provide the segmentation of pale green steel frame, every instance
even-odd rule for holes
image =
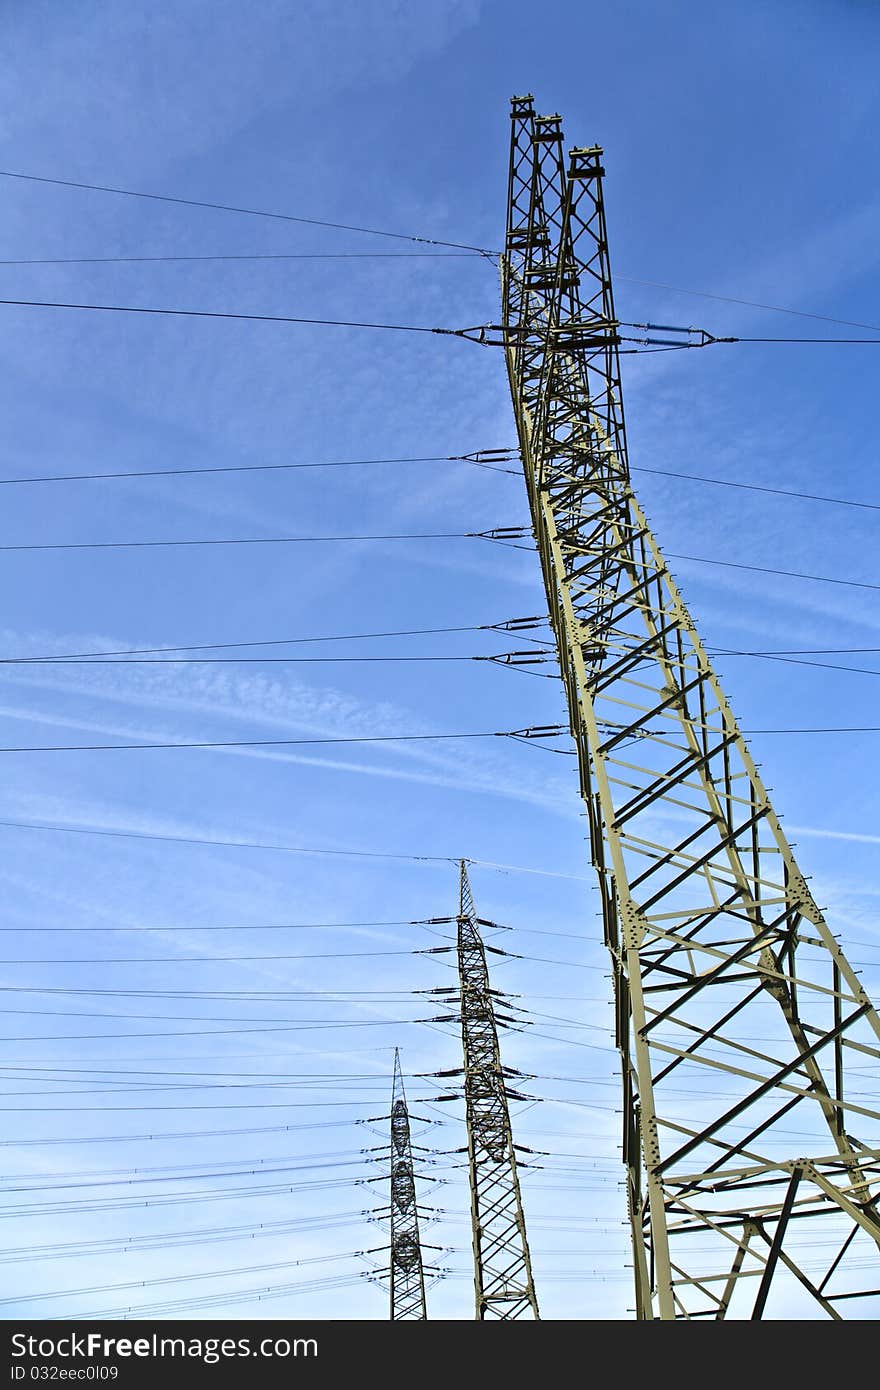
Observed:
[[[537,116],[528,97],[513,99],[507,240],[502,269],[506,358],[534,529],[568,702],[612,967],[623,1084],[623,1147],[639,1318],[876,1317],[880,1307],[878,1180],[880,1176],[880,1115],[862,1073],[880,1071],[880,1020],[807,886],[690,616],[630,486],[599,147],[572,149],[565,167],[560,118]]]

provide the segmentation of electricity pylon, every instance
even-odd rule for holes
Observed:
[[[878,1190],[880,1115],[868,1098],[865,1075],[880,1059],[880,1021],[801,873],[694,625],[630,485],[617,348],[621,338],[612,295],[599,147],[572,149],[565,166],[559,116],[537,116],[527,96],[513,99],[507,244],[502,263],[506,359],[535,534],[569,707],[612,967],[623,1084],[623,1148],[634,1256],[636,1314],[640,1318],[876,1317],[880,1306]]]
[[[516,1153],[512,1136],[506,1082],[501,1057],[486,958],[464,861],[460,865],[460,903],[457,924],[457,946],[473,1241],[476,1316],[477,1320],[539,1318],[519,1183]]]
[[[390,1130],[390,1152],[391,1164],[390,1197],[391,1242],[390,1253],[390,1320],[425,1320],[427,1316],[423,1265],[411,1145],[409,1116],[399,1059],[399,1051],[395,1049]]]

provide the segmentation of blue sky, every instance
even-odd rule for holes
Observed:
[[[452,982],[451,956],[412,953],[444,942],[411,921],[455,913],[458,855],[468,855],[480,914],[517,929],[497,940],[526,959],[494,960],[495,977],[533,1011],[533,1029],[505,1036],[506,1059],[535,1075],[513,1121],[518,1139],[557,1155],[522,1178],[543,1316],[623,1318],[629,1305],[606,970],[572,760],[502,739],[400,746],[6,754],[0,804],[7,1127],[1,1171],[27,1185],[118,1181],[123,1186],[41,1189],[6,1210],[9,1246],[106,1240],[94,1253],[8,1266],[0,1315],[86,1313],[216,1296],[205,1316],[385,1317],[384,1293],[358,1273],[383,1257],[351,1258],[386,1239],[361,1213],[382,1195],[367,1153],[390,1093],[393,1046],[399,1045],[423,1142],[437,1149],[434,1240],[451,1275],[430,1292],[433,1316],[471,1315],[460,1107],[430,1103],[436,1084],[415,1075],[457,1065],[459,1040],[426,991]],[[509,96],[533,91],[539,111],[561,111],[569,144],[604,144],[612,263],[621,318],[701,325],[718,334],[849,335],[858,331],[682,292],[688,289],[880,325],[877,6],[852,0],[595,5],[461,0],[106,4],[6,4],[0,168],[498,247],[505,215]],[[5,306],[2,312],[2,477],[458,454],[512,444],[515,433],[498,350],[431,336],[255,323],[106,316]],[[488,625],[543,610],[536,557],[471,539],[427,542],[3,553],[2,651],[9,656]],[[376,237],[2,178],[0,259],[361,253],[360,258],[0,267],[0,298],[115,303],[451,326],[498,320],[498,271],[486,257],[363,257],[417,246]],[[2,745],[295,738],[516,729],[564,721],[560,686],[485,663],[450,662],[2,668]],[[876,503],[876,353],[869,347],[740,346],[624,362],[631,463]],[[455,462],[5,486],[2,544],[477,530],[527,519],[522,480]],[[766,736],[751,739],[804,868],[868,981],[878,983],[876,735]],[[691,483],[646,472],[633,475],[665,551],[876,582],[876,513]],[[711,647],[880,647],[873,592],[677,561],[672,566]],[[727,656],[718,663],[744,728],[876,724],[876,677]],[[471,656],[522,644],[469,632],[282,648],[264,654]],[[184,842],[241,841],[357,854],[309,854]],[[297,1289],[259,1304],[246,1291],[268,1282]],[[201,957],[316,955],[314,960],[219,961]],[[162,1168],[151,1183],[126,1188],[132,1169]],[[142,1279],[175,1280],[132,1291],[106,1289]],[[880,652],[839,660],[880,669]],[[24,990],[130,991],[117,997]]]

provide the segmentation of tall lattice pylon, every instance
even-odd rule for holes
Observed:
[[[481,1320],[539,1318],[520,1190],[516,1153],[512,1136],[506,1081],[502,1063],[486,958],[465,864],[460,865],[460,899],[457,933],[459,983],[475,1278],[475,1317]]]
[[[390,1211],[391,1233],[390,1260],[390,1320],[427,1320],[424,1273],[411,1143],[409,1115],[400,1065],[399,1050],[395,1049],[390,1128]]]
[[[613,307],[599,147],[572,149],[565,163],[560,118],[537,116],[528,97],[513,100],[508,225],[502,271],[507,364],[533,523],[566,690],[612,966],[623,1083],[623,1144],[634,1255],[636,1313],[639,1318],[876,1317],[880,1307],[878,1190],[880,1119],[865,1076],[878,1071],[880,1021],[801,873],[694,625],[630,485],[617,351],[622,335]]]

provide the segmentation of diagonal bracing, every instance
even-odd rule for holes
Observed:
[[[390,1320],[425,1320],[427,1316],[423,1263],[411,1143],[409,1114],[400,1066],[399,1053],[395,1048],[391,1115],[390,1120],[390,1159],[391,1163],[390,1196],[391,1241],[390,1258]]]
[[[512,1137],[505,1072],[502,1064],[486,958],[464,861],[460,867],[460,902],[457,926],[457,945],[473,1240],[476,1318],[513,1320],[539,1317],[522,1205],[515,1148]]]
[[[880,1021],[800,871],[691,619],[630,484],[620,382],[619,331],[612,296],[599,147],[573,149],[565,162],[560,117],[537,115],[529,97],[513,99],[507,240],[502,266],[506,358],[535,535],[566,690],[612,967],[623,1089],[623,1146],[639,1318],[876,1317],[880,1307],[880,1115],[876,1106]]]

